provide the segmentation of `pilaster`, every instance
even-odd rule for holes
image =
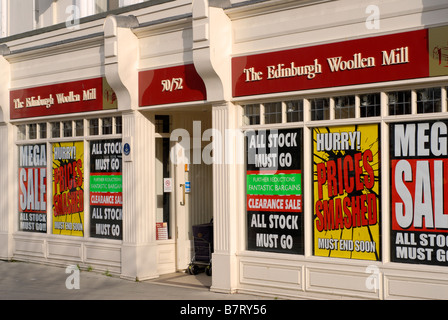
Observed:
[[[214,252],[212,260],[213,274],[219,275],[219,277],[213,277],[211,291],[231,293],[236,291],[238,283],[238,264],[236,255],[240,236],[238,213],[242,212],[240,207],[242,203],[240,197],[242,191],[240,189],[243,182],[237,178],[241,176],[239,173],[243,164],[239,157],[242,151],[242,136],[238,134],[236,130],[239,112],[238,107],[230,103],[214,105],[212,111],[212,118],[213,128],[221,134],[221,145],[214,145],[214,149],[221,148],[220,153],[222,156],[213,163],[213,190]]]
[[[15,170],[14,172],[12,165],[14,158],[14,153],[9,151],[16,149],[12,148],[14,141],[13,137],[14,127],[10,124],[0,122],[0,154],[4,156],[0,156],[0,245],[0,259],[8,260],[12,258],[13,244],[12,234],[14,229],[12,211],[14,207],[9,199],[15,199],[12,187],[18,185],[12,181],[18,177],[14,177]]]
[[[0,177],[0,259],[8,259],[12,258],[13,244],[12,234],[14,229],[12,212],[13,208],[10,199],[15,199],[12,187],[17,185],[13,181],[18,178],[14,177],[15,172],[12,166],[14,159],[14,153],[10,150],[15,150],[14,145],[14,133],[15,127],[9,123],[9,100],[10,78],[10,63],[2,56],[10,51],[5,45],[0,45],[0,82],[1,84],[0,89]]]
[[[123,233],[122,258],[122,277],[124,278],[144,280],[157,277],[157,249],[155,233],[155,206],[154,165],[154,124],[153,119],[148,118],[136,111],[123,113],[123,141],[130,141],[130,147],[133,154],[132,159],[128,161],[124,158],[123,165]]]

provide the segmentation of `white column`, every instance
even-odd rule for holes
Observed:
[[[149,119],[137,111],[123,113],[123,140],[132,137],[131,143],[132,161],[123,160],[123,234],[122,257],[122,278],[143,280],[157,277],[157,247],[155,239],[155,188],[154,183],[155,177],[154,154],[155,156],[154,137],[155,129],[153,119]]]
[[[10,199],[17,199],[18,188],[17,185],[17,170],[14,170],[14,163],[17,159],[17,155],[15,145],[16,127],[8,123],[9,119],[9,100],[10,78],[10,64],[2,55],[10,51],[6,45],[0,45],[0,83],[2,84],[0,87],[0,175],[0,259],[10,259],[12,255],[13,242],[12,235],[15,227],[13,223],[14,220],[13,211],[15,207]]]
[[[17,199],[17,195],[15,194],[13,189],[16,184],[17,177],[14,177],[15,170],[13,170],[12,164],[15,158],[14,153],[15,148],[13,136],[14,128],[12,125],[4,123],[0,123],[0,154],[5,156],[0,156],[0,245],[0,259],[9,260],[12,256],[12,234],[14,230],[12,211],[14,207],[11,202],[11,199]],[[15,190],[16,194],[19,190]]]
[[[245,212],[240,210],[241,200],[240,193],[243,182],[238,179],[238,173],[242,164],[238,162],[238,155],[245,150],[238,149],[244,147],[236,141],[237,138],[231,135],[226,135],[226,129],[231,131],[236,128],[238,111],[236,106],[229,103],[213,106],[212,113],[212,120],[213,128],[217,130],[221,135],[221,145],[214,145],[214,149],[221,148],[220,152],[221,156],[213,165],[213,201],[214,243],[214,253],[212,259],[212,291],[230,293],[234,292],[237,288],[238,274],[238,267],[236,255],[240,232],[238,228],[238,214]]]

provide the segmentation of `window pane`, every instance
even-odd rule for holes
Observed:
[[[244,107],[245,123],[247,125],[251,125],[260,124],[260,105],[258,104],[250,104],[252,105],[247,105]]]
[[[115,119],[116,123],[116,134],[121,134],[122,132],[122,117],[118,117]]]
[[[89,134],[92,135],[98,135],[99,133],[99,123],[98,125],[99,120],[97,119],[90,119],[89,122]]]
[[[44,139],[47,138],[47,124],[45,123],[40,123],[39,126],[39,135],[40,139]]]
[[[265,112],[265,122],[266,124],[277,123],[281,123],[282,121],[282,103],[280,102],[275,102],[273,103],[268,103],[264,104]]]
[[[28,135],[29,135],[28,139],[36,139],[37,137],[37,124],[30,124],[28,129],[29,131]]]
[[[329,99],[327,98],[321,98],[317,99],[314,99],[310,100],[311,108],[311,119],[314,120],[328,120],[329,118]]]
[[[303,121],[303,100],[298,100],[294,101],[287,101],[286,104],[286,112],[287,122],[294,122]]]
[[[84,134],[84,121],[82,120],[76,120],[75,123],[75,132],[76,136],[83,136]]]
[[[360,98],[360,111],[361,117],[369,117],[380,116],[381,106],[381,104],[380,93],[375,93],[373,94],[369,94],[361,95]]]
[[[73,134],[72,126],[72,122],[70,121],[64,121],[63,124],[63,136],[66,137],[71,137]]]
[[[60,137],[60,123],[58,122],[54,122],[52,123],[51,124],[51,128],[52,132],[51,130],[52,136],[53,138],[57,138]]]
[[[156,240],[165,240],[171,238],[171,221],[172,211],[170,206],[171,204],[171,192],[164,192],[164,178],[170,178],[170,138],[157,138],[155,141],[155,163],[156,167],[155,190],[157,199],[156,204],[156,229],[163,228],[161,229],[167,232],[157,234]]]
[[[341,119],[354,118],[355,116],[355,96],[344,96],[340,97],[337,97],[333,100],[335,100],[335,118],[337,119]]]
[[[396,115],[411,114],[411,91],[399,91],[395,92],[392,92],[388,93],[388,97],[389,115]]]
[[[426,113],[441,112],[441,88],[427,88],[425,89],[416,90],[417,96],[417,113]]]
[[[112,118],[103,118],[102,121],[102,134],[112,134]]]
[[[26,125],[20,125],[16,128],[18,128],[18,132],[17,139],[20,140],[25,140],[26,138]]]

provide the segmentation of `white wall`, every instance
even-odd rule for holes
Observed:
[[[33,1],[25,0],[17,0],[13,1],[9,1],[9,35],[12,35],[28,31],[33,30],[34,26],[34,11]]]
[[[249,11],[249,7],[232,9],[227,11],[232,20],[234,39],[234,49],[233,54],[237,55],[249,52],[266,51],[282,48],[307,46],[368,36],[391,33],[421,28],[425,26],[434,25],[446,22],[448,14],[447,2],[443,0],[390,0],[386,1],[376,0],[340,0],[300,7],[301,0],[296,2],[300,5],[284,10],[271,10],[265,13],[261,11]],[[373,11],[366,11],[369,6],[376,6],[379,10],[379,28],[369,28],[370,24],[367,20],[371,17]]]

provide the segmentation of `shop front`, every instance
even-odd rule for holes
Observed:
[[[193,24],[201,21],[208,24],[208,7],[196,6],[198,18],[193,21],[190,1],[181,1],[166,7],[164,2],[139,6],[134,15],[113,15],[82,21],[77,29],[66,29],[62,25],[45,32],[33,32],[30,36],[38,45],[29,44],[26,35],[6,39],[2,60],[8,85],[2,88],[2,105],[10,105],[4,111],[6,124],[1,126],[8,157],[2,160],[2,169],[5,185],[3,237],[2,258],[64,266],[75,265],[83,269],[105,272],[132,280],[148,280],[163,274],[188,270],[195,253],[193,226],[213,223],[216,192],[214,164],[214,121],[223,121],[215,113],[226,108],[221,89],[211,90],[210,79],[218,78],[212,67],[203,65],[210,57],[210,46],[206,44],[207,39],[195,36]],[[209,245],[210,275],[212,256],[215,247],[212,240]],[[154,20],[160,11],[168,20]],[[217,13],[222,18],[224,12],[220,9]]]
[[[239,292],[289,298],[448,299],[446,191],[448,103],[447,14],[448,7],[442,0],[433,5],[409,0],[410,11],[403,13],[398,1],[389,1],[383,12],[387,18],[381,29],[367,28],[364,5],[355,0],[327,1],[229,1],[183,0],[141,5],[132,10],[82,22],[79,29],[69,31],[61,27],[31,34],[32,42],[24,35],[3,40],[0,78],[5,84],[0,90],[0,127],[1,151],[8,156],[0,159],[0,218],[1,258],[66,266],[72,264],[116,274],[125,279],[148,280],[170,273],[188,271],[196,252],[194,226],[213,223],[213,242],[210,248],[212,291],[228,293]]]
[[[241,292],[261,292],[298,297],[352,296],[377,299],[416,298],[446,298],[446,271],[445,246],[444,175],[447,101],[446,64],[435,52],[447,42],[447,27],[438,27],[351,40],[256,54],[235,56],[232,60],[232,84],[234,100],[243,105],[246,161],[246,247],[239,255],[240,288]]]

